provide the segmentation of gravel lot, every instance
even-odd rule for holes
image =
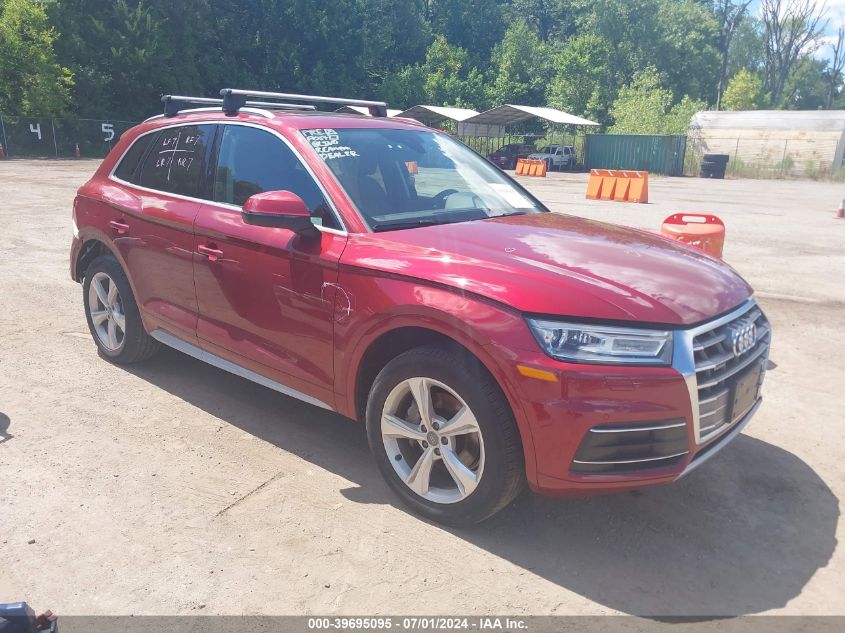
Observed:
[[[845,558],[836,544],[845,534],[838,499],[845,491],[842,414],[845,404],[840,358],[845,350],[845,220],[833,220],[833,209],[845,195],[843,185],[799,182],[652,179],[650,205],[585,201],[586,176],[554,174],[524,183],[555,210],[656,230],[664,216],[680,210],[717,213],[728,225],[726,257],[755,287],[775,331],[764,405],[745,433],[705,466],[674,485],[602,498],[562,501],[527,496],[495,519],[472,529],[445,529],[422,521],[399,507],[371,462],[363,433],[355,424],[172,352],[128,369],[99,360],[85,324],[80,287],[69,280],[70,206],[75,191],[97,167],[94,161],[5,161],[0,161],[0,300],[0,602],[21,599],[62,614],[486,614],[754,614],[759,613],[844,614]]]

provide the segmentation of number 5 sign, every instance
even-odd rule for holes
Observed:
[[[115,136],[114,128],[113,124],[109,123],[101,123],[101,129],[105,136],[104,141],[109,143]]]

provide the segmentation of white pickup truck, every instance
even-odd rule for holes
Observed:
[[[529,155],[527,159],[538,160],[546,160],[549,171],[554,170],[570,169],[574,168],[576,159],[574,146],[556,145],[549,145],[542,149]]]

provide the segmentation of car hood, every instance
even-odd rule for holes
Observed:
[[[556,213],[542,213],[352,236],[343,257],[344,264],[408,276],[480,295],[527,313],[679,325],[693,324],[724,313],[746,301],[752,292],[748,284],[727,264],[696,249],[648,232]]]

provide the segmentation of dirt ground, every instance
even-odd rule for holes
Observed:
[[[680,210],[717,213],[728,224],[725,258],[753,284],[775,330],[763,407],[745,432],[709,463],[674,485],[608,497],[563,501],[528,496],[492,520],[473,529],[445,529],[425,522],[400,508],[371,463],[362,431],[340,416],[303,404],[172,351],[130,369],[99,360],[83,319],[81,288],[69,279],[70,207],[75,190],[97,167],[93,161],[0,161],[0,598],[0,602],[20,599],[65,614],[689,614],[845,614],[845,554],[836,546],[845,534],[838,499],[845,493],[843,353],[845,349],[845,220],[833,220],[833,209],[845,195],[843,185],[798,182],[652,179],[650,205],[585,201],[586,176],[569,174],[524,181],[552,209],[656,230],[664,216]]]

